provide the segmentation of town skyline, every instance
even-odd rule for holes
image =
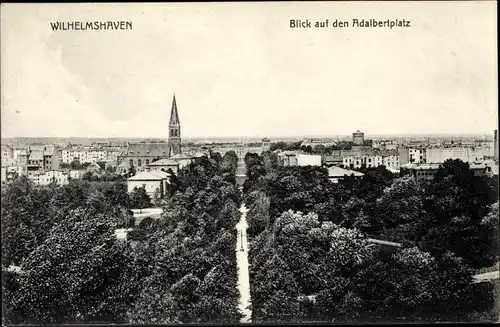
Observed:
[[[285,140],[317,139],[321,138],[330,139],[351,139],[353,133],[348,134],[300,135],[295,136],[279,135],[234,136],[219,136],[215,135],[203,137],[204,136],[197,137],[183,136],[183,143],[203,140],[212,141],[221,141],[223,140],[228,142],[241,140],[257,142],[264,138],[268,138],[272,141]],[[493,131],[482,133],[468,133],[457,134],[459,133],[423,134],[370,134],[363,132],[367,140],[372,139],[383,139],[390,138],[394,139],[415,138],[450,138],[458,142],[463,138],[487,138],[493,140]],[[22,139],[42,139],[51,140],[58,139],[91,140],[128,141],[135,142],[157,140],[167,143],[168,137],[150,137],[146,136],[142,137],[104,137],[82,136],[70,136],[66,137],[52,136],[21,136],[7,137],[1,136],[2,143]]]
[[[223,137],[288,135],[294,137],[310,134],[325,135],[348,135],[358,129],[368,134],[433,134],[437,132],[448,134],[490,134],[497,127],[496,22],[494,2],[397,3],[363,4],[362,10],[356,3],[280,4],[238,4],[237,9],[245,11],[245,15],[232,15],[237,7],[227,3],[196,4],[196,10],[189,4],[135,4],[107,10],[114,5],[102,4],[57,5],[13,4],[2,7],[2,137],[140,137],[163,138],[168,136],[168,117],[173,93],[177,98],[183,134],[190,137]],[[340,19],[360,16],[385,16],[404,17],[413,22],[410,29],[332,29],[328,30],[290,29],[288,19],[295,17],[321,21],[327,11]],[[133,29],[124,31],[52,31],[49,23],[55,21],[116,20],[133,21]],[[480,18],[472,25],[468,24],[471,13]],[[454,16],[445,15],[452,7]]]

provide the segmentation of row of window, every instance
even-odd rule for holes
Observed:
[[[142,161],[143,160],[139,159],[137,161],[137,166],[140,167],[142,166]],[[146,166],[149,165],[150,162],[148,158],[147,160],[146,158],[145,163]],[[133,159],[131,159],[129,160],[130,166],[133,166]]]

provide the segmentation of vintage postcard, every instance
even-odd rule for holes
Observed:
[[[496,1],[412,1],[396,2],[335,1],[331,2],[282,2],[1,4],[1,181],[2,325],[54,324],[327,323],[499,322],[498,82]]]

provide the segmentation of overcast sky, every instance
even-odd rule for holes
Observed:
[[[235,136],[285,136],[349,134],[358,129],[368,134],[453,133],[491,133],[497,124],[497,65],[496,2],[429,2],[235,3],[113,4],[3,4],[1,14],[1,137],[31,136],[148,137],[167,138],[172,97],[175,92],[184,137]],[[360,28],[290,29],[289,19],[327,20],[371,19],[405,19],[411,21],[411,28]],[[134,29],[121,31],[51,31],[50,21],[132,21]]]

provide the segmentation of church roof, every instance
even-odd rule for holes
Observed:
[[[126,155],[134,157],[141,156],[148,157],[146,156],[155,157],[164,157],[168,156],[168,143],[129,143]]]
[[[170,121],[170,125],[180,125],[180,122],[177,107],[175,95],[174,93],[173,99],[171,111]]]

